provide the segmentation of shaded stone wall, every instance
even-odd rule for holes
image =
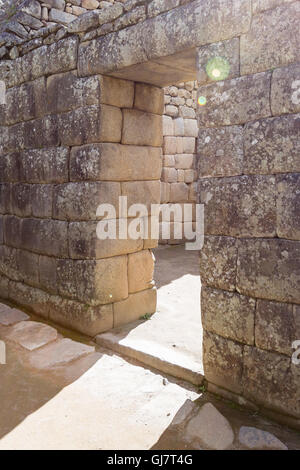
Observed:
[[[293,341],[300,339],[300,224],[300,177],[299,140],[300,118],[300,83],[299,50],[292,36],[298,27],[300,2],[254,1],[252,24],[247,33],[224,42],[203,47],[198,49],[199,87],[198,95],[204,105],[198,107],[199,200],[205,204],[205,245],[200,254],[200,264],[202,283],[202,316],[204,331],[204,362],[205,376],[211,383],[286,414],[300,418],[300,367],[291,361]],[[230,66],[229,77],[224,81],[212,83],[205,71],[206,63],[215,56],[226,57]],[[211,390],[218,391],[218,387],[210,386]]]
[[[41,68],[42,60],[32,66],[32,54],[24,55],[19,61],[29,71],[31,80],[23,74],[12,73],[6,77],[7,91],[6,95],[7,105],[1,107],[1,112],[0,259],[0,297],[26,307],[44,317],[91,335],[154,312],[156,308],[156,291],[152,282],[154,262],[150,249],[157,244],[157,240],[98,240],[96,236],[97,217],[96,212],[99,204],[110,203],[116,207],[118,220],[124,215],[118,212],[119,196],[128,196],[128,206],[134,203],[159,203],[160,197],[163,91],[159,88],[101,76],[79,78],[76,70],[78,42],[76,38],[69,38],[47,47],[47,63]]]
[[[198,134],[198,126],[196,118],[196,108],[197,82],[192,81],[190,82],[182,83],[164,88],[164,100],[165,104],[163,120],[163,136],[164,134],[162,173],[161,182],[161,203],[170,205],[177,204],[182,204],[182,209],[184,214],[184,203],[190,203],[195,205],[196,199],[196,183],[197,179],[196,162],[196,138]],[[180,225],[179,229],[183,234],[183,227],[182,220],[176,222],[176,216],[171,216],[171,222],[169,222],[169,218],[164,211],[161,215],[160,230],[160,244],[180,244],[185,242],[184,238],[176,239],[174,233],[174,225]],[[168,225],[170,230],[170,239],[162,238],[162,227]],[[193,209],[193,217],[196,213]]]

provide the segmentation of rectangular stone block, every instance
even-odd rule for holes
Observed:
[[[109,224],[115,224],[116,230],[116,239],[99,239],[97,235],[97,228],[98,222],[89,221],[87,222],[73,222],[69,224],[69,249],[70,257],[74,259],[84,259],[88,258],[93,259],[101,259],[129,253],[137,252],[143,248],[143,239],[141,238],[136,240],[128,236],[126,239],[120,239],[119,234],[120,220],[118,219],[109,221]],[[124,223],[124,219],[121,219]],[[104,220],[103,223],[107,223]]]
[[[196,61],[197,67],[197,79],[199,86],[214,81],[215,77],[212,75],[208,75],[207,70],[207,65],[217,57],[225,59],[230,66],[229,72],[225,79],[231,79],[239,76],[240,57],[239,52],[240,42],[238,37],[221,42],[218,42],[213,44],[209,44],[201,47],[197,49],[197,57]],[[216,60],[216,66],[218,63]]]
[[[33,217],[46,218],[52,218],[53,194],[53,190],[54,186],[47,184],[34,184],[30,186],[30,198],[31,214]]]
[[[181,202],[185,202],[188,200],[189,188],[187,184],[182,182],[183,183],[172,183],[170,186],[170,202],[174,203]]]
[[[300,84],[299,80],[300,68],[300,64],[292,64],[292,65],[274,70],[272,75],[271,88],[271,107],[273,115],[279,115],[287,113],[295,113],[300,112]]]
[[[121,108],[132,108],[134,100],[134,82],[132,81],[119,79],[102,75],[104,76],[99,76],[100,86],[100,102],[107,105],[115,106]]]
[[[204,372],[206,379],[214,384],[236,393],[241,393],[242,389],[243,357],[243,347],[242,345],[204,330],[203,349],[203,358]]]
[[[271,73],[259,73],[261,74],[251,75],[230,80],[218,82],[201,87],[198,91],[198,96],[203,96],[206,100],[205,106],[198,106],[197,116],[199,126],[204,127],[216,127],[243,124],[247,122],[265,117],[271,116],[269,97],[271,82]]]
[[[184,119],[184,135],[188,137],[192,137],[196,138],[198,135],[198,127],[197,120],[195,119]]]
[[[41,117],[47,113],[46,86],[44,76],[31,82],[25,83],[18,87],[14,87],[7,90],[6,95],[6,104],[0,117],[0,125],[11,125],[20,122]]]
[[[269,70],[272,68],[282,66],[299,61],[300,57],[299,52],[300,6],[298,2],[287,5],[282,5],[253,17],[250,31],[241,36],[240,50],[241,62],[241,75],[248,74]]]
[[[16,255],[17,265],[21,280],[27,284],[32,286],[39,287],[39,255],[23,250],[17,250]]]
[[[25,150],[19,156],[17,161],[21,168],[20,171],[20,179],[29,183],[62,183],[68,180],[68,171],[69,149],[65,147],[52,147],[52,148]]]
[[[276,235],[276,188],[275,177],[271,176],[240,176],[242,177],[217,178],[199,179],[200,202],[205,204],[205,233],[212,235],[225,235],[237,237],[271,237]]]
[[[68,257],[68,235],[67,237],[68,226],[67,222],[59,221],[57,220],[45,219],[27,218],[22,220],[21,227],[21,244],[23,248],[33,252],[51,256],[64,257]]]
[[[134,108],[145,112],[162,115],[164,111],[164,93],[163,89],[151,85],[140,83],[135,83],[135,91]]]
[[[141,291],[152,288],[154,284],[153,278],[154,270],[154,256],[150,250],[144,250],[136,253],[128,254],[128,279],[129,293],[133,293]]]
[[[201,292],[201,300],[202,324],[204,329],[223,337],[246,344],[254,345],[254,327],[256,300],[248,297],[235,293],[210,288],[203,286]]]
[[[95,144],[72,148],[70,158],[70,181],[91,180],[118,181],[157,180],[160,178],[161,170],[161,149],[154,147],[145,147],[107,143]]]
[[[23,279],[19,271],[18,258],[17,259],[18,250],[14,248],[9,247],[5,245],[0,245],[0,270],[1,274],[12,280],[18,281]]]
[[[7,183],[0,183],[0,214],[7,214],[11,212],[11,184]]]
[[[200,129],[197,141],[198,161],[199,177],[211,177],[232,176],[241,175],[243,172],[243,128],[240,126],[228,126],[230,127],[212,128],[208,129],[202,128]]]
[[[177,140],[175,136],[164,136],[163,141],[163,153],[166,155],[173,155],[177,153]]]
[[[244,393],[245,397],[253,400],[257,403],[264,405],[268,408],[274,409],[280,412],[296,417],[300,417],[299,389],[300,373],[299,366],[292,364],[290,358],[286,356],[261,350],[253,347],[245,346],[244,357],[244,368],[243,375]]]
[[[39,277],[40,287],[48,292],[52,294],[58,294],[57,273],[57,260],[54,258],[41,255],[39,257]]]
[[[78,77],[76,71],[72,71],[66,73],[53,75],[47,78],[47,100],[49,112],[55,114],[72,110],[81,107],[99,104],[100,88],[98,77],[92,77],[84,78]]]
[[[290,357],[294,351],[292,348],[292,343],[296,340],[300,338],[300,311],[298,306],[286,303],[272,302],[258,299],[257,302],[255,328],[255,340],[256,346],[260,349],[281,353]]]
[[[175,156],[173,155],[163,155],[163,167],[175,167]]]
[[[182,152],[186,154],[191,154],[195,153],[195,151],[196,139],[193,137],[182,137],[183,150]]]
[[[295,0],[253,0],[252,5],[252,10],[254,14],[255,14],[274,8],[283,4],[290,3],[294,1]]]
[[[141,182],[137,181],[138,182],[125,182],[121,183],[122,196],[127,196],[128,209],[132,204],[144,204],[149,212],[152,204],[160,204],[160,181],[145,181]]]
[[[169,116],[163,115],[162,119],[163,125],[163,135],[166,136],[174,136],[174,128],[173,119]]]
[[[143,316],[147,314],[154,314],[156,310],[157,292],[155,288],[153,289],[149,289],[129,295],[127,299],[123,301],[114,303],[114,327],[129,323],[139,319]]]
[[[128,109],[123,109],[123,118],[122,141],[123,144],[141,145],[146,145],[156,147],[161,147],[163,138],[162,133],[162,118],[160,115],[143,112],[135,109],[130,110]]]
[[[300,161],[299,157],[300,147],[299,141],[300,121],[300,114],[265,119],[248,123],[244,128],[244,172],[248,174],[270,174],[288,172],[300,172]]]
[[[21,246],[21,231],[22,219],[18,217],[6,215],[4,219],[4,241],[6,245],[12,246],[17,248]]]
[[[31,206],[31,185],[22,183],[12,184],[11,193],[11,212],[16,215],[20,217],[27,217],[31,216],[32,211]]]
[[[47,319],[49,311],[49,295],[42,290],[25,284],[21,282],[10,281],[9,298],[13,303],[22,306],[22,308],[25,308],[41,317]]]
[[[170,190],[170,185],[169,183],[161,182],[161,204],[169,202]]]
[[[20,153],[16,152],[11,154],[3,155],[0,160],[0,166],[1,182],[21,182],[21,162]]]
[[[280,175],[276,177],[277,183],[277,233],[280,238],[286,238],[292,240],[300,240],[300,173],[294,174]]]
[[[35,120],[25,122],[23,127],[18,127],[23,134],[23,136],[16,135],[15,141],[12,146],[15,150],[30,149],[53,147],[59,146],[60,142],[59,135],[59,127],[57,119],[57,116],[46,116],[46,117]],[[24,144],[23,144],[21,139],[24,139]]]
[[[281,302],[300,303],[300,293],[299,289],[300,275],[299,261],[300,249],[300,242],[277,239],[257,239],[247,240],[245,239],[238,242],[237,288],[240,293],[253,297],[264,299],[275,300]]]
[[[162,169],[161,180],[162,182],[171,183],[176,183],[178,179],[177,172],[178,171],[174,168],[164,168]]]
[[[205,236],[204,245],[200,253],[200,273],[202,284],[207,286],[214,287],[224,290],[231,291],[236,291],[236,277],[237,255],[237,242],[234,238],[226,237]]]
[[[179,117],[173,120],[174,126],[174,135],[177,136],[183,136],[185,135],[184,126],[184,121],[182,117]]]

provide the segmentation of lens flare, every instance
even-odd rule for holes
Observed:
[[[207,101],[206,97],[202,96],[201,95],[198,99],[198,103],[201,107],[202,106],[206,105]]]
[[[206,72],[209,77],[210,78],[215,81],[221,80],[225,80],[228,76],[230,71],[230,65],[226,58],[216,56],[209,60],[206,66]]]

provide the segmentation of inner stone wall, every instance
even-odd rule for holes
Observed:
[[[198,106],[199,201],[205,204],[205,244],[200,253],[200,265],[202,284],[202,319],[204,330],[204,371],[211,391],[229,390],[247,399],[295,417],[300,418],[300,367],[290,359],[293,353],[292,343],[300,338],[300,217],[300,160],[299,156],[300,102],[299,96],[300,84],[299,48],[291,37],[299,28],[300,2],[292,2],[277,7],[280,2],[257,2],[252,2],[254,7],[251,27],[247,33],[223,42],[198,48],[198,78],[200,86],[198,95],[203,106]],[[214,83],[206,73],[206,62],[216,56],[226,58],[231,67],[227,80]]]
[[[164,98],[165,104],[163,120],[163,133],[164,137],[163,152],[163,164],[161,182],[161,202],[164,204],[179,204],[190,203],[195,205],[196,199],[197,164],[196,163],[196,138],[198,134],[198,126],[196,118],[196,108],[197,82],[192,81],[190,82],[182,83],[164,88]],[[180,244],[185,242],[184,238],[180,239],[176,238],[174,234],[174,225],[180,225],[179,229],[183,233],[183,226],[182,221],[177,221],[171,216],[171,223],[165,213],[162,213],[160,225],[160,244]],[[170,227],[170,239],[162,238],[162,228],[167,225]],[[193,209],[193,217],[196,213]]]

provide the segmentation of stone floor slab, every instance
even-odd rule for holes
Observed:
[[[242,426],[239,432],[239,440],[242,445],[250,449],[257,450],[262,450],[266,449],[275,450],[288,450],[287,446],[284,444],[276,437],[272,434],[268,432],[258,429],[254,427]]]
[[[54,341],[57,339],[57,330],[50,326],[39,322],[31,321],[23,321],[18,323],[11,328],[9,332],[6,336],[6,338],[13,342],[30,351],[33,351]]]
[[[211,449],[218,450],[225,450],[233,444],[234,438],[234,433],[227,419],[210,403],[205,403],[196,416],[190,420],[186,429],[186,440],[198,441],[200,446],[204,444],[206,446]]]
[[[30,359],[30,362],[32,366],[38,369],[46,369],[57,366],[63,365],[87,355],[95,351],[95,348],[72,340],[68,338],[64,338],[50,344],[35,352]]]
[[[15,308],[11,308],[8,306],[4,304],[0,304],[0,324],[4,326],[10,326],[15,324],[19,322],[29,320],[30,317],[25,313]]]

